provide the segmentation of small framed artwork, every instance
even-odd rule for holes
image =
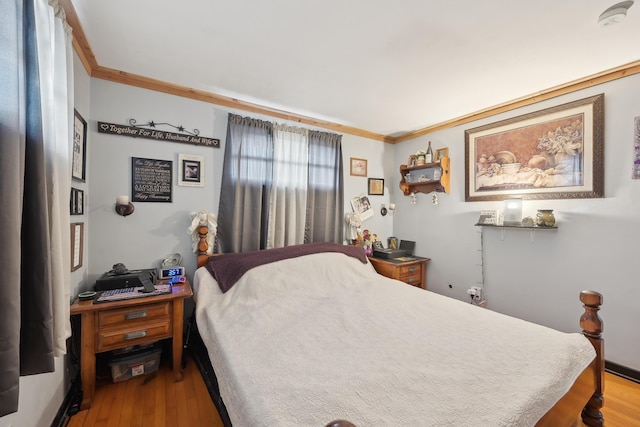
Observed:
[[[84,182],[86,175],[86,150],[87,128],[87,124],[78,111],[74,109],[74,123],[72,169],[72,179]]]
[[[444,157],[448,157],[448,147],[446,148],[440,148],[436,150],[435,155],[435,161],[438,162]]]
[[[76,188],[71,188],[70,201],[70,215],[84,215],[84,191]]]
[[[374,178],[368,178],[368,195],[384,195],[384,179]]]
[[[204,156],[181,154],[179,154],[179,161],[178,184],[179,186],[198,187],[204,187]]]
[[[71,253],[71,272],[78,270],[82,266],[83,258],[83,245],[84,223],[70,223]]]
[[[350,176],[358,176],[367,177],[367,159],[356,158],[350,157]]]

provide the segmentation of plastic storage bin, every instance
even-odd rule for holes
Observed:
[[[109,363],[111,369],[113,382],[116,383],[126,381],[134,377],[154,372],[158,370],[160,363],[162,348],[158,346],[154,346],[151,348],[132,352],[112,357]]]

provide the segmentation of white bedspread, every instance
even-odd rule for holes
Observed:
[[[595,353],[588,340],[578,333],[568,334],[506,316],[380,276],[370,265],[338,253],[323,253],[283,261],[258,267],[248,272],[224,295],[205,268],[197,270],[194,282],[198,326],[219,381],[220,391],[234,426],[323,426],[333,419],[346,419],[359,426],[531,426],[565,394],[583,369],[593,360]]]

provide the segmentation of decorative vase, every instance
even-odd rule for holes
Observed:
[[[552,210],[538,210],[536,217],[536,224],[541,227],[550,227],[554,226],[555,222],[555,217]]]
[[[415,164],[418,166],[423,165],[426,163],[426,159],[425,156],[416,156],[415,159]]]
[[[373,250],[371,246],[367,245],[366,247],[365,245],[365,252],[366,256],[372,256],[373,254]]]

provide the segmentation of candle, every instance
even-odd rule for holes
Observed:
[[[129,196],[121,195],[120,195],[116,197],[116,204],[119,205],[128,205],[129,203]]]

